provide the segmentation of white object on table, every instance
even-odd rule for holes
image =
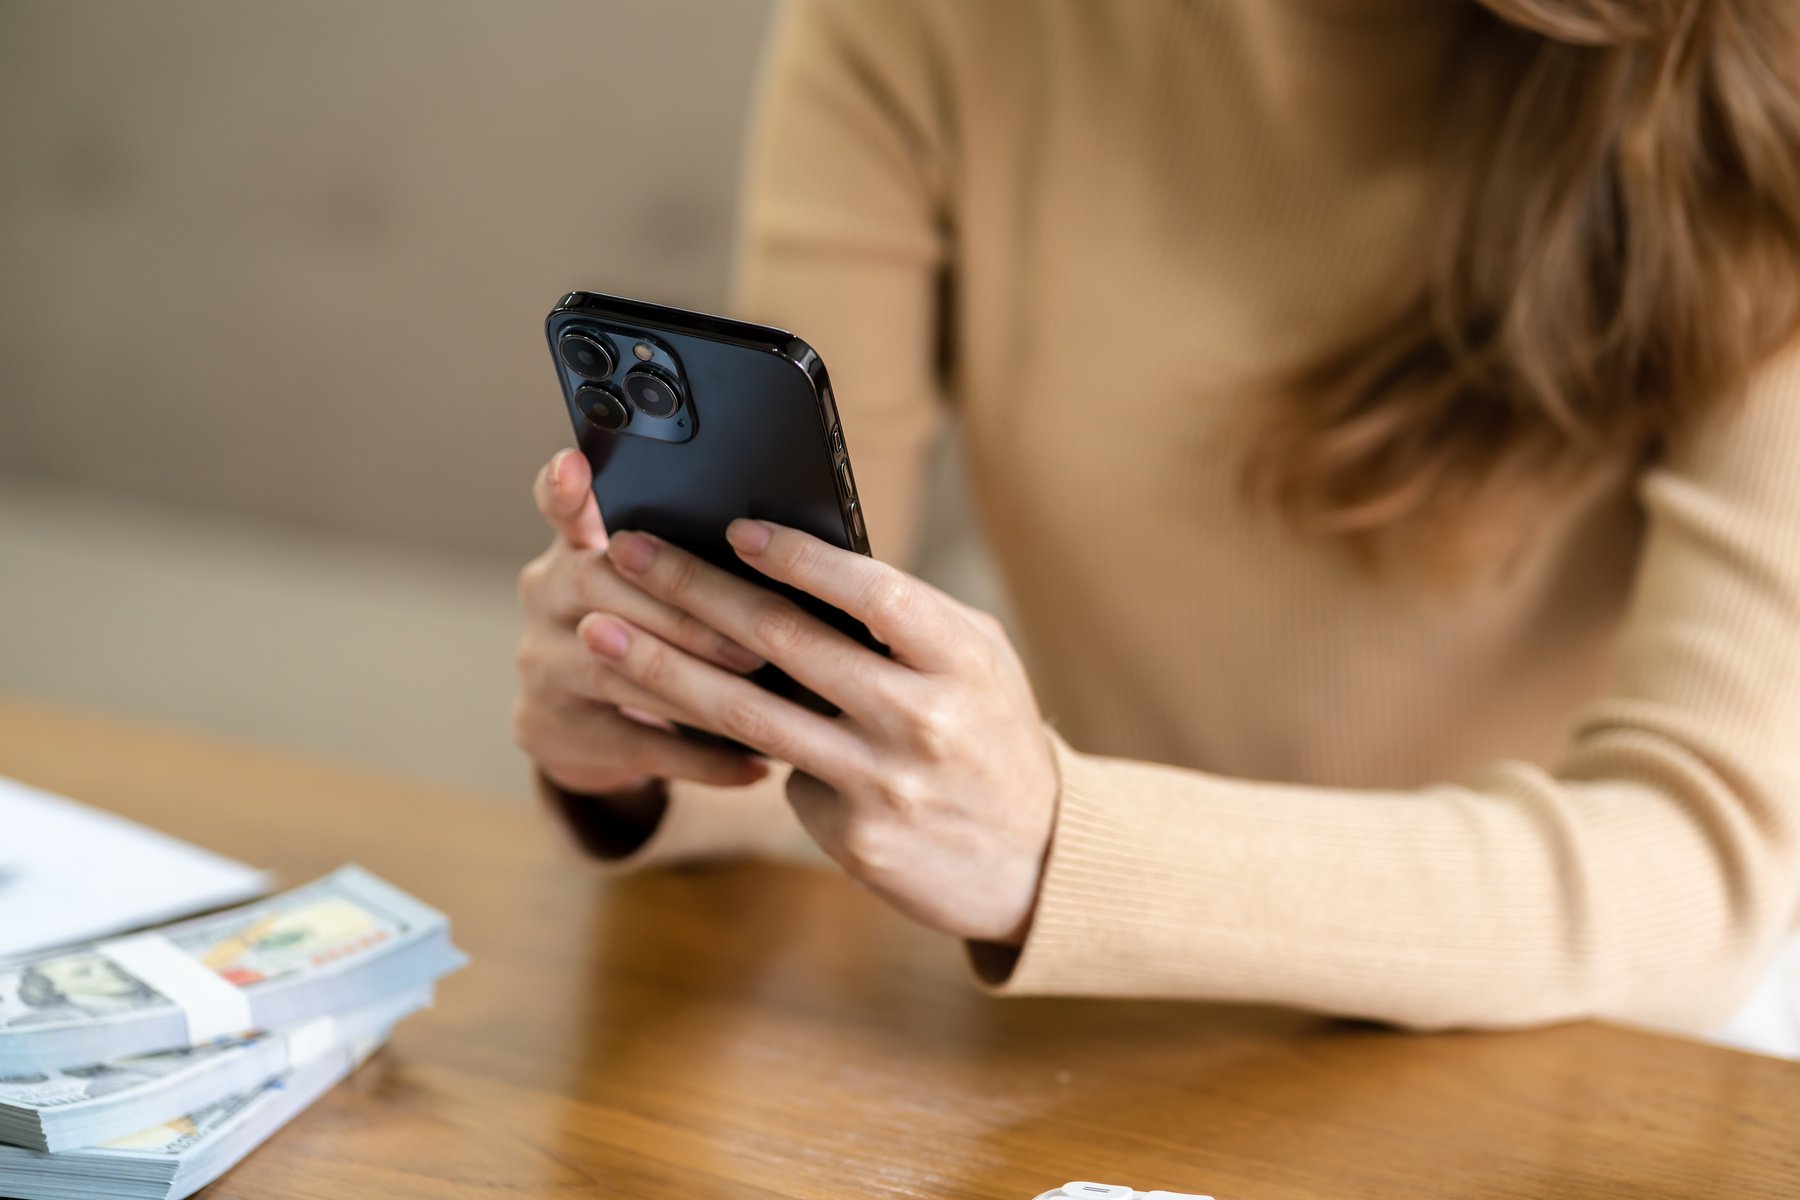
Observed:
[[[1724,1026],[1705,1035],[1705,1040],[1742,1050],[1800,1061],[1800,933],[1790,935],[1777,950],[1756,987],[1740,1009]]]
[[[202,910],[239,903],[269,891],[269,874],[118,817],[0,776],[0,958],[161,923]]]
[[[1139,1192],[1121,1185],[1112,1185],[1089,1182],[1071,1182],[1051,1191],[1043,1193],[1035,1200],[1213,1200],[1207,1196],[1158,1190],[1147,1192]]]

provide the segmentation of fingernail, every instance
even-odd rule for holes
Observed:
[[[719,646],[719,657],[728,665],[739,671],[748,672],[761,668],[765,660],[739,644],[726,640]]]
[[[569,496],[574,488],[574,483],[569,469],[572,465],[574,452],[566,449],[557,452],[552,463],[553,490],[560,499]]]
[[[630,572],[641,572],[647,569],[658,553],[658,543],[647,536],[636,532],[616,534],[609,544],[608,554],[619,567]]]
[[[772,535],[772,528],[762,521],[747,519],[739,519],[732,522],[726,531],[728,542],[743,555],[759,555],[766,547]]]
[[[630,632],[622,623],[611,617],[599,614],[591,614],[581,622],[579,631],[587,645],[596,652],[613,659],[622,659],[629,649],[631,638]]]

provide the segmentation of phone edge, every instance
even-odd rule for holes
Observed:
[[[848,487],[847,495],[840,479],[838,494],[841,521],[852,551],[873,558],[850,456],[830,380],[822,357],[808,342],[786,330],[707,313],[609,294],[578,290],[564,294],[545,318],[545,334],[554,362],[556,350],[552,329],[558,318],[571,313],[656,325],[685,326],[698,336],[713,337],[747,348],[762,350],[778,355],[803,373],[811,385],[827,442],[827,453],[833,455],[834,475],[841,464]],[[835,428],[844,447],[840,464],[831,445],[830,433]]]

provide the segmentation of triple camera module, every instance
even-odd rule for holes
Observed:
[[[617,432],[632,426],[632,433],[668,441],[684,441],[692,435],[692,420],[679,370],[670,353],[648,340],[624,338],[633,364],[617,379],[624,358],[618,350],[620,339],[600,329],[577,327],[563,331],[556,342],[561,363],[582,381],[573,393],[574,402],[585,419],[600,429]]]

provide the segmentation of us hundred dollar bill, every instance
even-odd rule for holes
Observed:
[[[292,1026],[328,1013],[357,1008],[431,982],[466,962],[450,940],[446,917],[359,867],[349,866],[304,887],[226,912],[171,925],[153,933],[0,963],[0,1076],[14,1076],[205,1044],[219,1037]]]
[[[432,1003],[432,988],[428,985],[377,1003],[288,1029],[212,1044],[76,1067],[0,1078],[0,1142],[35,1150],[58,1152],[103,1143],[206,1108],[225,1098],[259,1086],[340,1046],[373,1037]]]
[[[366,1059],[382,1042],[384,1035],[337,1047],[333,1051],[268,1083],[232,1094],[204,1107],[99,1146],[55,1154],[0,1145],[0,1194],[20,1200],[90,1200],[102,1196],[126,1200],[174,1200],[191,1195],[231,1167]]]

